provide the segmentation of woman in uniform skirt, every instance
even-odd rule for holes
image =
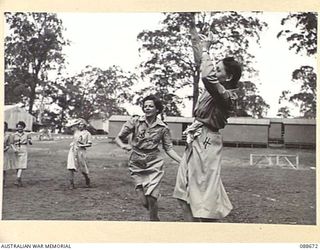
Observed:
[[[189,126],[185,132],[188,144],[178,171],[175,189],[173,196],[177,198],[182,208],[185,221],[208,222],[223,218],[229,214],[232,209],[232,205],[229,199],[221,179],[222,143],[222,137],[219,130],[225,127],[228,118],[235,105],[237,84],[241,76],[241,65],[231,57],[228,57],[215,63],[209,56],[209,48],[213,41],[213,36],[211,32],[209,37],[202,36],[202,41],[192,26],[191,33],[193,36],[193,43],[196,39],[200,45],[200,49],[196,50],[195,55],[201,59],[201,74],[203,83],[205,88],[195,107],[194,113],[195,121]],[[197,55],[200,51],[201,55]]]
[[[81,118],[76,120],[71,124],[67,126],[71,127],[74,131],[74,136],[73,141],[70,145],[70,148],[68,156],[67,164],[67,168],[69,172],[69,189],[75,189],[74,180],[74,174],[76,171],[80,171],[85,179],[86,186],[89,187],[91,186],[91,182],[89,176],[89,170],[87,162],[86,153],[86,149],[92,146],[92,140],[91,133],[85,129],[87,124],[84,119]]]
[[[16,169],[17,173],[17,176],[15,184],[16,186],[21,187],[22,185],[22,172],[27,169],[28,153],[28,145],[32,145],[32,143],[31,136],[27,133],[24,130],[26,126],[25,122],[21,121],[19,121],[16,125],[16,131],[13,135],[13,145],[15,153],[15,157],[13,169]]]
[[[135,188],[142,202],[142,205],[148,209],[151,221],[159,221],[158,212],[158,202],[160,183],[164,174],[163,168],[164,164],[163,158],[158,147],[161,145],[168,156],[179,163],[181,159],[178,154],[174,151],[169,128],[164,122],[157,117],[157,115],[162,113],[163,106],[160,100],[155,95],[150,95],[146,97],[142,101],[144,115],[132,118],[124,124],[120,132],[116,138],[116,142],[123,150],[132,151],[129,161],[129,171],[135,183]],[[124,143],[130,134],[132,135],[131,145]]]

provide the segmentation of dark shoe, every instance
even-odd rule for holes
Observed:
[[[71,190],[75,189],[75,186],[73,181],[70,181],[69,187],[67,187]]]
[[[85,182],[86,180],[86,187],[90,188],[91,186],[91,182],[89,177],[86,177]]]
[[[15,183],[13,184],[19,187],[22,187],[22,183],[21,178],[17,178]]]
[[[145,209],[149,210],[149,208],[148,203],[143,203],[142,205]]]

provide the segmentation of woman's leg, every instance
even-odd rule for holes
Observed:
[[[146,207],[144,208],[149,209],[148,201],[144,193],[143,187],[140,187],[140,186],[136,188],[136,191],[140,201],[143,207]]]
[[[5,184],[6,178],[6,171],[3,171],[3,187],[6,187],[6,182]]]
[[[158,205],[157,198],[153,197],[149,195],[146,196],[148,203],[150,215],[150,221],[160,221],[159,217],[158,216]]]
[[[82,173],[85,178],[86,186],[89,187],[90,187],[91,182],[89,177],[87,173],[86,172],[82,172]]]
[[[19,187],[23,186],[22,185],[22,180],[21,179],[22,175],[22,171],[24,170],[20,169],[17,169],[16,174],[17,172],[16,178],[16,182],[14,184]]]
[[[69,189],[73,189],[75,188],[74,183],[74,174],[75,170],[73,169],[69,169],[68,171],[69,173],[69,177],[68,175],[69,181]]]

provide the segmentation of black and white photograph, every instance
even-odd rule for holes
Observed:
[[[317,12],[307,11],[213,11],[175,12],[4,12],[4,96],[2,221],[75,221],[168,222],[173,224],[177,222],[226,224],[309,225],[317,225],[316,150]]]

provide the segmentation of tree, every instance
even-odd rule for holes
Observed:
[[[193,100],[193,109],[198,98],[200,75],[199,60],[194,56],[190,31],[190,27],[196,27],[199,33],[205,34],[209,29],[217,36],[217,42],[213,47],[216,60],[221,59],[226,55],[235,56],[244,66],[244,70],[247,78],[257,72],[252,68],[251,63],[253,56],[248,51],[249,46],[252,42],[259,43],[259,33],[266,25],[257,18],[236,12],[212,12],[210,13],[165,13],[162,23],[162,28],[154,31],[143,31],[138,35],[138,39],[141,43],[140,52],[147,52],[147,58],[141,63],[142,73],[142,77],[148,78],[153,85],[152,90],[158,92],[171,94],[171,99],[176,99],[178,105],[182,100],[175,92],[188,85],[193,87],[192,93],[188,93],[184,98],[188,98]],[[172,107],[173,103],[165,103],[167,106]],[[252,107],[244,107],[248,110]],[[174,113],[178,113],[176,109]]]
[[[293,50],[297,53],[302,54],[306,53],[309,57],[315,55],[317,51],[317,14],[313,12],[303,12],[299,13],[290,13],[287,17],[282,20],[281,24],[287,27],[291,24],[295,23],[295,28],[291,30],[286,29],[279,32],[278,34],[278,38],[284,36],[291,46],[288,48]],[[282,101],[288,101],[300,107],[300,111],[305,118],[316,118],[316,74],[313,67],[309,66],[301,66],[300,68],[293,71],[292,76],[293,83],[298,83],[301,85],[299,93],[292,94],[290,91],[283,91],[282,96],[280,96],[279,103]]]
[[[244,82],[239,82],[239,90],[237,91],[238,97],[237,106],[235,111],[235,115],[238,116],[249,116],[257,118],[261,118],[265,116],[267,111],[270,107],[263,99],[258,93],[258,91],[255,84],[250,81],[242,81]]]
[[[55,70],[63,67],[64,59],[62,52],[63,47],[70,43],[64,38],[62,33],[64,29],[61,20],[57,18],[57,14],[47,13],[19,13],[5,13],[6,21],[8,28],[8,33],[5,38],[5,104],[21,102],[28,107],[29,113],[33,113],[35,101],[47,83],[47,79],[43,78],[46,72],[50,70]]]
[[[65,79],[62,78],[51,84],[54,86],[54,90],[48,95],[52,98],[52,104],[55,103],[59,108],[60,120],[64,122],[70,117],[81,117],[87,120],[94,118],[108,118],[112,115],[117,114],[127,114],[126,109],[121,106],[124,103],[132,101],[133,95],[131,88],[135,83],[137,79],[136,75],[129,72],[124,72],[119,66],[112,66],[105,70],[96,67],[88,66],[79,74]]]
[[[303,117],[308,118],[316,118],[316,74],[313,69],[313,67],[307,66],[303,66],[299,68],[301,69],[297,69],[293,72],[292,77],[293,82],[300,84],[300,89],[299,93],[292,94],[290,91],[283,91],[281,97],[280,95],[279,103],[286,101],[292,102],[295,106],[299,106],[300,111],[303,115]]]
[[[289,107],[285,106],[283,107],[282,107],[278,109],[278,114],[276,115],[282,118],[289,118],[291,116]]]
[[[277,37],[285,37],[289,44],[290,44],[289,48],[300,54],[305,53],[308,55],[312,55],[316,54],[317,50],[317,14],[313,12],[301,12],[297,13],[291,13],[286,17],[281,20],[281,25],[285,26],[287,29],[282,30],[278,33]]]

